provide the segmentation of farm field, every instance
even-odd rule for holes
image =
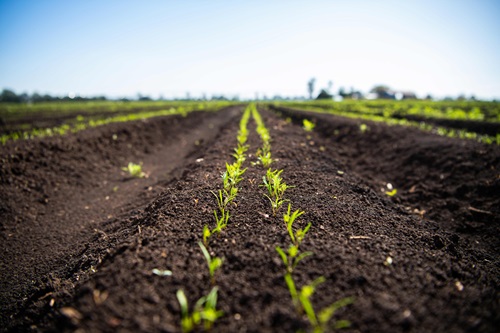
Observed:
[[[164,105],[143,109],[95,111],[101,120],[117,116],[165,110],[169,113],[99,123],[48,135],[33,135],[33,129],[17,125],[30,123],[28,118],[5,120],[2,134],[32,133],[8,138],[0,148],[0,248],[0,326],[2,331],[163,332],[197,331],[230,332],[329,332],[342,325],[342,332],[495,332],[500,323],[500,268],[499,264],[500,162],[498,103],[451,106],[450,115],[435,105],[428,105],[427,114],[418,114],[416,105],[364,103],[276,103],[249,105],[227,103],[208,105],[190,104]],[[92,116],[79,110],[55,116],[39,113],[39,129],[60,128],[78,113],[83,118]],[[197,300],[216,291],[217,299],[204,299],[198,322],[192,314]],[[141,166],[136,178],[126,168],[130,163]],[[187,299],[189,314],[184,313],[179,289]],[[289,223],[293,212],[298,211],[295,224]],[[293,298],[292,280],[298,294]],[[321,309],[336,309],[332,315]],[[286,265],[298,257],[297,265]],[[213,264],[210,272],[206,260]]]

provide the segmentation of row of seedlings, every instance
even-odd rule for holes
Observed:
[[[264,175],[262,186],[268,191],[263,195],[270,201],[273,214],[274,217],[284,202],[289,202],[287,211],[283,216],[284,225],[288,233],[290,239],[290,243],[286,251],[277,245],[276,250],[280,257],[286,268],[284,276],[284,279],[290,293],[294,307],[300,315],[305,314],[312,328],[314,333],[319,333],[327,331],[331,328],[329,324],[335,312],[340,308],[352,303],[354,299],[350,297],[342,299],[317,312],[310,301],[318,285],[324,282],[325,278],[321,276],[310,283],[303,286],[298,290],[293,277],[293,273],[300,262],[307,257],[314,254],[310,251],[302,251],[300,246],[309,230],[311,226],[310,221],[304,228],[294,227],[294,224],[305,212],[298,209],[292,212],[292,203],[284,197],[285,191],[289,188],[293,187],[286,184],[281,177],[283,170],[273,170],[269,167]],[[251,111],[257,124],[258,132],[264,145],[257,155],[262,165],[266,168],[270,165],[271,161],[270,144],[270,135],[261,118],[256,108]],[[345,320],[339,320],[334,323],[333,328],[336,329],[350,326],[349,322]],[[309,124],[304,123],[304,129],[309,132],[315,127],[313,126],[305,126]],[[264,164],[262,157],[270,163]]]
[[[223,312],[216,309],[218,287],[216,286],[215,273],[223,265],[223,259],[218,257],[212,257],[208,249],[210,237],[215,233],[218,235],[226,228],[230,217],[229,206],[237,196],[238,190],[238,185],[241,181],[246,169],[242,169],[242,165],[246,159],[246,152],[248,149],[247,141],[248,133],[247,125],[252,110],[248,106],[244,112],[239,124],[239,129],[237,138],[238,144],[234,151],[233,156],[235,160],[232,164],[226,163],[226,170],[222,173],[223,188],[216,192],[212,192],[216,198],[218,207],[214,211],[214,215],[216,226],[212,229],[207,225],[203,226],[202,236],[203,242],[199,242],[198,244],[207,262],[212,289],[207,295],[202,297],[196,302],[192,312],[189,311],[188,301],[182,289],[178,290],[176,295],[181,308],[181,328],[184,333],[190,332],[196,328],[202,323],[204,331],[209,331],[217,319],[223,316]]]

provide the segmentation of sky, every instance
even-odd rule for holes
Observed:
[[[472,95],[482,99],[500,99],[500,1],[468,0],[390,0],[228,1],[141,1],[113,0],[57,1],[0,0],[0,89],[8,88],[20,92],[60,95],[76,94],[83,96],[136,97],[138,93],[155,98],[185,97],[188,92],[193,97],[221,95],[249,98],[278,95],[285,96],[307,96],[307,81],[316,77],[315,91],[327,87],[330,80],[333,84],[332,93],[342,87],[368,92],[375,85],[384,84],[396,90],[412,91],[422,98],[429,93],[436,97]]]

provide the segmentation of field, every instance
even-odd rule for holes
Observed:
[[[0,108],[2,144],[0,148],[0,331],[157,332],[207,331],[220,332],[403,332],[496,332],[500,324],[500,195],[500,105],[492,102],[367,101],[325,102],[284,102],[253,104],[222,102],[162,102],[138,103],[79,103]]]

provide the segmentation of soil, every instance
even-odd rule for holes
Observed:
[[[60,137],[10,143],[1,149],[1,186],[0,331],[27,331],[180,332],[180,309],[174,293],[183,288],[191,304],[211,290],[207,267],[198,245],[204,225],[214,226],[213,211],[217,207],[212,191],[220,190],[225,162],[231,162],[242,107],[233,107],[215,113],[195,112],[184,118],[175,116],[123,124],[114,124]],[[295,209],[306,211],[297,224],[313,223],[301,249],[315,253],[298,264],[293,276],[299,287],[323,275],[326,279],[311,300],[317,310],[345,297],[355,297],[354,303],[336,312],[335,319],[348,319],[352,325],[344,332],[495,332],[500,323],[499,285],[500,147],[441,137],[414,129],[368,122],[369,131],[360,132],[360,121],[333,116],[279,110],[279,114],[260,110],[272,138],[273,168],[282,169],[285,183],[295,186],[285,193]],[[310,329],[305,318],[294,310],[283,276],[285,269],[274,247],[289,245],[282,218],[284,206],[275,218],[260,184],[265,170],[251,164],[261,143],[251,120],[246,172],[226,230],[211,239],[209,251],[225,260],[217,275],[218,307],[225,312],[213,330],[217,332],[290,332]],[[119,169],[130,162],[141,162],[149,178],[131,179]],[[305,132],[300,125],[304,117],[317,123],[314,132]],[[389,182],[399,191],[392,197],[385,194]],[[171,276],[155,276],[154,269],[173,271]]]

